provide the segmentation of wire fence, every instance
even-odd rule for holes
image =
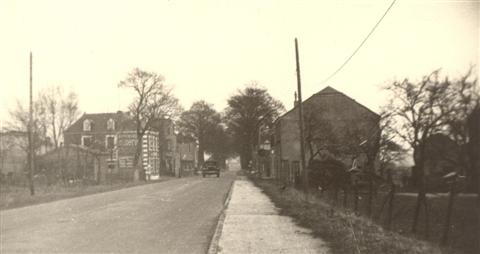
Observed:
[[[451,194],[447,191],[426,194],[426,207],[421,210],[416,233],[412,233],[413,220],[418,194],[414,192],[406,192],[406,189],[386,181],[374,183],[374,187],[371,193],[367,185],[354,186],[337,184],[323,190],[318,183],[309,178],[310,194],[330,204],[335,211],[341,211],[367,217],[377,224],[388,230],[406,235],[410,235],[456,249],[464,250],[469,253],[473,250],[479,250],[478,235],[479,221],[476,204],[479,195],[460,193],[463,189],[460,183]],[[276,164],[274,179],[280,188],[297,188],[302,190],[301,172],[295,162],[282,161]],[[428,183],[428,190],[449,190],[444,186],[440,186],[440,180],[436,179]]]

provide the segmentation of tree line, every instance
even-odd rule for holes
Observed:
[[[422,204],[426,193],[424,168],[425,144],[432,135],[440,133],[447,135],[461,147],[461,163],[460,167],[467,176],[471,189],[475,188],[478,177],[478,146],[471,141],[478,140],[478,123],[479,99],[476,77],[472,67],[466,74],[456,79],[441,77],[439,69],[417,81],[406,79],[388,84],[384,87],[391,95],[389,103],[383,107],[381,115],[379,141],[374,148],[375,154],[380,161],[380,176],[385,177],[386,165],[403,157],[407,149],[413,151],[414,166],[412,172],[412,181],[419,193],[419,204]],[[227,99],[227,107],[222,111],[217,111],[212,104],[204,100],[195,101],[188,109],[184,110],[161,74],[150,72],[135,68],[118,84],[118,88],[127,89],[134,92],[128,111],[136,124],[137,139],[141,140],[146,131],[151,129],[155,119],[170,118],[177,124],[179,133],[195,138],[198,142],[199,164],[203,163],[205,152],[220,161],[236,156],[240,157],[242,168],[247,168],[258,145],[259,137],[272,135],[274,121],[286,110],[281,102],[270,95],[267,89],[253,82],[240,89]],[[34,117],[35,147],[39,148],[42,144],[50,144],[58,148],[64,130],[79,117],[78,96],[74,91],[64,91],[61,87],[55,86],[40,91],[34,104]],[[315,119],[316,112],[310,112],[306,109],[305,114],[306,144],[331,150],[334,155],[339,147],[330,132],[328,124],[318,123]],[[11,119],[8,128],[26,131],[28,122],[28,111],[20,102],[10,113]],[[139,164],[140,148],[138,148],[135,157],[135,163]],[[351,146],[343,150],[355,149]]]
[[[147,131],[152,128],[156,119],[170,118],[176,123],[178,134],[194,138],[198,143],[198,162],[200,166],[204,161],[204,154],[210,154],[212,158],[224,163],[226,159],[240,155],[243,167],[252,159],[253,148],[257,140],[259,123],[270,127],[284,109],[283,105],[269,94],[267,90],[255,83],[250,84],[239,90],[227,100],[228,106],[222,111],[217,111],[212,104],[204,100],[194,101],[188,110],[183,109],[174,95],[170,86],[165,83],[164,77],[160,74],[135,68],[122,80],[118,84],[119,89],[128,89],[134,93],[132,100],[128,107],[128,111],[135,123],[137,141],[141,140]],[[39,91],[34,101],[33,120],[34,151],[37,155],[42,147],[59,148],[63,139],[63,132],[80,117],[77,93],[72,90],[66,91],[60,86],[51,86]],[[11,131],[27,132],[29,119],[28,109],[18,100],[16,106],[10,110],[10,118],[5,129]],[[141,147],[138,146],[135,153],[134,160],[135,166],[140,164]],[[28,152],[28,145],[25,141],[21,148]]]
[[[137,125],[137,137],[140,141],[146,130],[148,130],[155,119],[164,118],[169,118],[175,121],[180,134],[194,138],[198,143],[198,164],[202,165],[204,161],[204,154],[208,153],[213,158],[224,164],[226,159],[240,155],[242,167],[246,167],[252,156],[253,150],[257,140],[259,124],[272,125],[274,120],[280,115],[284,108],[281,102],[273,98],[266,89],[254,83],[250,84],[239,90],[227,100],[228,105],[221,113],[215,109],[213,104],[203,100],[193,102],[189,109],[183,110],[171,92],[171,88],[165,84],[164,79],[160,74],[144,71],[137,68],[127,75],[127,78],[119,83],[119,87],[132,89],[135,93],[134,101],[129,105],[129,110]],[[137,150],[135,163],[138,162],[139,150]]]

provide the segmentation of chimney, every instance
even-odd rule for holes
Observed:
[[[298,98],[296,90],[294,93],[294,107],[297,107],[298,103]]]

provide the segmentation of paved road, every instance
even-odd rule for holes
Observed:
[[[226,196],[235,176],[231,173],[218,177],[207,178],[193,177],[152,184],[38,205],[0,212],[0,253],[79,253],[206,253]]]

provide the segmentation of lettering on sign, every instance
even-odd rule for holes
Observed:
[[[121,168],[132,168],[133,166],[133,156],[120,156],[118,160],[120,169]]]
[[[121,134],[123,135],[119,135],[118,140],[119,138],[118,142],[120,146],[136,146],[137,142],[137,138],[135,134]]]

